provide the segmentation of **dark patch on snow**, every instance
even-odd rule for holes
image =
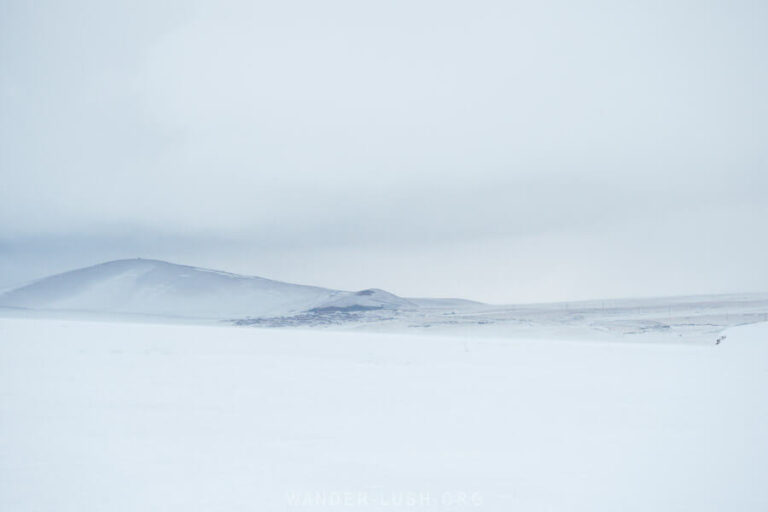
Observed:
[[[383,308],[363,308],[358,309],[342,308],[319,308],[322,312],[310,311],[290,316],[258,318],[249,318],[232,320],[233,324],[239,326],[288,327],[297,327],[339,325],[352,322],[363,322],[367,323],[387,320],[393,318],[391,315],[377,315],[373,310],[377,311]]]
[[[311,313],[321,314],[325,314],[339,312],[348,312],[367,311],[383,309],[383,306],[375,306],[353,305],[348,306],[330,306],[313,308],[307,311]]]

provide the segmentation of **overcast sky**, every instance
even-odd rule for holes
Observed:
[[[407,296],[458,296],[499,303],[591,298],[768,290],[768,1],[750,1],[418,1],[57,1],[0,0],[0,178],[0,287],[109,259],[141,256],[344,289],[379,287]]]

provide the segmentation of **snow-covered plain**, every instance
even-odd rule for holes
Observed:
[[[492,305],[460,299],[430,298],[404,298],[374,287],[354,292],[295,284],[154,260],[136,258],[112,261],[43,278],[0,294],[0,315],[34,316],[55,316],[119,320],[211,323],[226,323],[259,327],[288,327],[398,333],[411,333],[484,337],[625,340],[668,343],[672,342],[713,344],[724,328],[768,320],[768,294],[743,294],[588,301],[565,303],[517,305]]]
[[[452,510],[515,511],[768,511],[768,323],[729,328],[721,345],[624,343],[428,336],[304,330],[289,330],[0,317],[0,511],[111,511]]]

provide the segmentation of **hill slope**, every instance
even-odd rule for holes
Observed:
[[[23,287],[0,294],[0,305],[32,309],[85,311],[207,318],[222,318],[288,315],[339,303],[347,306],[356,304],[356,297],[367,306],[377,306],[370,296],[319,287],[291,284],[259,277],[247,276],[147,259],[129,259],[113,261],[44,278]],[[381,299],[389,305],[396,296],[384,293]]]

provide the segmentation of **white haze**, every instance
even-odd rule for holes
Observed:
[[[768,4],[759,1],[601,2],[47,2],[3,1],[0,18],[0,286],[9,286],[50,273],[117,258],[143,256],[340,289],[384,288],[404,296],[458,296],[496,302],[571,299],[595,297],[755,291],[768,290],[765,225],[768,220],[766,157],[768,72],[765,57]]]

